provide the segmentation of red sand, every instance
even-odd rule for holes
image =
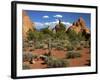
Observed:
[[[85,64],[89,63],[86,61],[89,60],[90,60],[90,54],[89,52],[88,54],[89,50],[88,48],[85,48],[83,49],[81,55],[82,53],[82,57],[73,59],[70,60],[70,66],[69,64],[70,67],[81,66],[87,66]]]
[[[86,64],[90,63],[86,60],[90,60],[90,56],[91,56],[89,52],[89,48],[83,48],[81,52],[83,52],[81,54],[83,55],[79,58],[69,59],[69,67],[75,67],[84,66],[88,66]],[[42,69],[47,67],[47,65],[45,64],[40,64],[44,62],[42,60],[38,60],[37,62],[36,60],[34,64],[30,64],[27,62],[28,65],[33,69]],[[54,56],[58,58],[65,58],[65,54],[67,51],[60,50],[52,49],[51,53],[53,53],[50,55]],[[48,52],[47,48],[46,50],[41,49],[37,49],[31,52],[34,54],[41,55],[41,54],[48,53]]]

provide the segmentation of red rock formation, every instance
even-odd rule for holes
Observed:
[[[34,27],[35,25],[30,19],[25,10],[24,12],[23,10],[22,15],[22,23],[23,21],[22,26],[23,37],[26,38],[27,36],[27,31],[30,29],[34,31]]]
[[[76,22],[73,22],[73,25],[68,28],[67,31],[69,30],[73,30],[77,33],[84,31],[87,33],[90,33],[90,30],[88,29],[84,20],[81,16]]]
[[[64,24],[62,23],[60,19],[59,18],[59,23],[57,24],[56,25],[54,29],[53,30],[57,31],[55,32],[63,30],[65,31],[65,29],[66,29]]]

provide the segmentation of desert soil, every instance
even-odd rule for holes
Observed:
[[[91,57],[89,50],[89,48],[83,48],[81,52],[82,56],[79,58],[69,59],[69,67],[75,67],[86,66],[90,66],[90,64],[89,64],[91,60],[89,59],[91,59],[90,55]],[[24,62],[24,64],[28,64],[29,65],[31,69],[42,69],[47,67],[47,65],[45,64],[41,64],[45,62],[40,59],[39,60],[35,60],[35,63],[33,64],[29,64],[29,62]],[[65,55],[66,51],[60,50],[52,49],[51,53],[53,53],[51,55],[56,57],[59,58],[65,58]],[[34,54],[41,55],[41,54],[48,53],[48,50],[38,49],[35,50],[31,52]]]

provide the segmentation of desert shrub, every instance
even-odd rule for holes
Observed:
[[[64,67],[68,66],[68,61],[63,59],[59,59],[51,56],[50,57],[49,56],[46,62],[46,63],[48,67],[49,68],[53,68]]]
[[[73,42],[71,41],[76,41],[77,39],[77,33],[73,30],[69,30],[68,29],[67,34],[69,38],[69,41]]]
[[[82,46],[85,48],[90,48],[90,42],[88,41],[81,41],[80,44]]]
[[[31,61],[29,60],[33,59],[37,58],[37,55],[30,53],[23,53],[23,62],[27,61]]]
[[[77,50],[82,50],[82,47],[77,47]]]
[[[89,41],[86,41],[84,47],[85,48],[90,48],[90,46]]]
[[[36,49],[34,47],[30,47],[29,51],[34,51]]]
[[[53,43],[52,46],[53,48],[57,48],[57,43]]]
[[[30,29],[29,30],[27,33],[28,37],[27,35],[27,38],[29,41],[35,40],[34,41],[43,39],[43,33],[38,31],[34,31]]]
[[[89,45],[84,45],[84,48],[89,48]]]
[[[67,51],[71,51],[74,50],[74,47],[70,45],[68,45],[67,47],[66,45]]]
[[[80,41],[80,45],[83,46],[85,45],[85,41]]]
[[[82,47],[81,46],[77,46],[76,49],[77,50],[82,50]]]
[[[37,43],[35,46],[36,49],[39,49],[43,48],[43,44]]]
[[[42,46],[44,50],[47,49],[48,49],[48,45],[46,44],[42,44]]]
[[[41,55],[40,54],[39,58],[45,61],[47,61],[48,57],[49,56]]]
[[[30,69],[30,66],[26,64],[23,64],[23,69]]]
[[[79,32],[77,38],[78,36],[78,40],[81,41],[85,41],[86,40],[85,37],[85,35],[84,37],[82,32]]]
[[[65,48],[62,46],[57,46],[56,48],[59,50],[63,50]]]
[[[81,55],[79,51],[68,51],[66,55],[66,57],[67,59],[72,58],[76,58],[81,57]]]
[[[77,39],[76,41],[72,41],[71,44],[72,46],[77,47],[78,44],[79,46],[79,41]]]
[[[61,31],[65,31],[66,28],[65,27],[67,26],[62,23],[59,23],[60,29]]]
[[[44,53],[43,55],[49,57],[49,54],[48,53]]]

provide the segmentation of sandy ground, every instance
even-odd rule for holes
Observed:
[[[69,62],[69,67],[76,67],[85,66],[89,66],[90,56],[91,56],[89,52],[89,48],[83,48],[81,52],[83,52],[81,54],[83,55],[79,58],[69,59],[70,63]],[[38,60],[36,60],[34,64],[29,64],[29,62],[24,62],[24,64],[28,64],[29,65],[31,69],[42,69],[48,67],[46,66],[48,65],[44,64],[41,63],[45,62],[40,59]],[[65,54],[67,51],[60,50],[52,49],[51,53],[53,53],[51,55],[56,57],[59,58],[65,58]],[[40,55],[48,52],[47,48],[46,50],[41,49],[37,49],[31,52],[34,54]]]

